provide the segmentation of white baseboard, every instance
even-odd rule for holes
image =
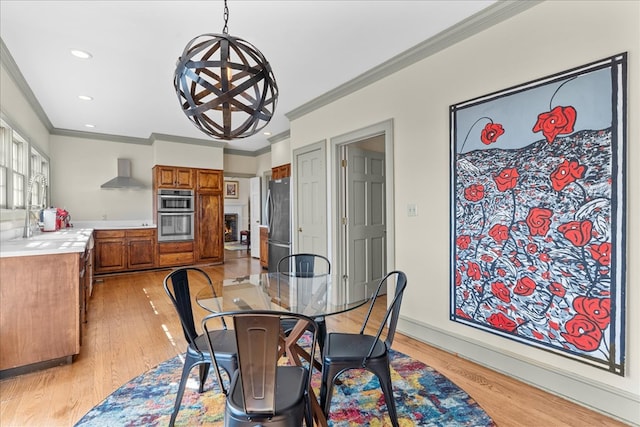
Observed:
[[[516,355],[475,340],[424,324],[415,320],[400,316],[397,328],[398,332],[469,360],[571,401],[631,425],[640,425],[640,400],[635,395],[569,372]]]

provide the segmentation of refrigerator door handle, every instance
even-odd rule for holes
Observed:
[[[271,225],[271,213],[272,204],[271,195],[271,191],[272,190],[268,189],[267,194],[265,205],[265,218],[266,222],[267,230],[270,231]]]

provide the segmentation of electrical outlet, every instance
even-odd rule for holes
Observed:
[[[418,216],[418,208],[416,204],[408,204],[407,207],[407,215],[410,217],[414,216]]]

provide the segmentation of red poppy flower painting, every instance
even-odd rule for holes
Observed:
[[[505,132],[501,124],[490,123],[486,125],[481,134],[481,139],[484,145],[488,145],[493,143],[497,141],[498,137],[502,135]]]
[[[515,187],[517,183],[518,173],[517,169],[513,168],[507,168],[499,172],[494,178],[494,180],[499,191],[504,192],[511,189]]]
[[[531,236],[545,236],[549,230],[553,213],[550,209],[543,208],[537,207],[531,207],[526,219],[526,223],[529,228],[529,232]]]
[[[585,165],[581,165],[576,161],[570,161],[565,159],[551,174],[550,177],[554,190],[559,191],[563,189],[569,184],[584,176],[586,169]]]
[[[465,189],[465,198],[469,201],[473,202],[477,202],[481,200],[484,196],[484,185],[473,184]]]
[[[551,111],[539,114],[537,122],[533,128],[533,132],[542,132],[548,142],[552,143],[558,134],[569,134],[574,131],[573,127],[575,123],[577,114],[575,108],[571,106],[565,107],[558,106]]]
[[[454,321],[568,357],[624,376],[625,267],[624,178],[626,172],[621,153],[626,143],[624,132],[626,116],[618,108],[626,103],[624,86],[611,83],[624,81],[625,53],[555,75],[451,106],[451,219],[451,244],[450,318]]]
[[[558,231],[564,235],[564,237],[577,247],[583,247],[591,240],[593,227],[592,222],[588,220],[582,221],[573,221],[563,224],[558,227]]]

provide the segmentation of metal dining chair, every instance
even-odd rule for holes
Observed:
[[[205,271],[191,266],[174,270],[164,278],[164,287],[177,312],[180,319],[185,338],[188,344],[184,365],[169,426],[173,426],[180,408],[185,386],[192,368],[199,365],[199,393],[203,392],[204,384],[207,378],[212,360],[211,354],[215,354],[215,360],[224,370],[230,378],[237,368],[237,349],[235,339],[235,333],[231,330],[227,330],[227,325],[222,318],[222,328],[208,330],[207,336],[197,333],[195,327],[190,290],[189,278],[202,281],[213,289],[212,281]],[[216,353],[211,353],[209,349],[208,340],[215,343]],[[224,387],[218,377],[220,388]]]
[[[398,426],[397,414],[394,400],[389,361],[389,353],[394,337],[403,295],[407,282],[406,274],[398,270],[387,274],[380,282],[370,304],[369,309],[359,333],[332,333],[328,334],[323,355],[322,378],[320,396],[320,403],[328,420],[334,383],[337,381],[339,375],[348,369],[366,369],[378,377],[384,396],[389,416],[393,425]],[[379,326],[376,335],[368,335],[364,333],[382,286],[393,276],[396,280],[394,296]],[[382,340],[381,335],[389,320],[386,338]]]
[[[310,396],[311,386],[311,376],[308,364],[277,365],[284,351],[280,325],[282,320],[304,321],[312,336],[310,355],[313,360],[317,334],[317,324],[312,318],[296,313],[264,310],[260,311],[241,311],[216,313],[206,316],[202,321],[202,327],[205,332],[205,337],[209,336],[210,323],[219,319],[232,318],[237,341],[238,368],[233,375],[228,389],[222,386],[226,398],[224,427],[248,427],[267,425],[277,427],[301,427],[304,419],[307,426],[313,426],[312,404]],[[213,367],[219,383],[223,384],[217,359],[213,359]],[[210,353],[217,353],[216,341],[209,339],[208,343]]]
[[[277,272],[280,274],[286,274],[298,278],[310,278],[323,275],[330,276],[331,272],[331,264],[328,258],[321,255],[309,253],[299,253],[285,256],[278,261],[277,266]],[[322,353],[327,332],[325,319],[321,316],[313,318],[317,323],[319,328],[318,335],[318,343],[321,353]],[[284,321],[282,326],[286,334],[292,330],[296,323],[295,321]]]

